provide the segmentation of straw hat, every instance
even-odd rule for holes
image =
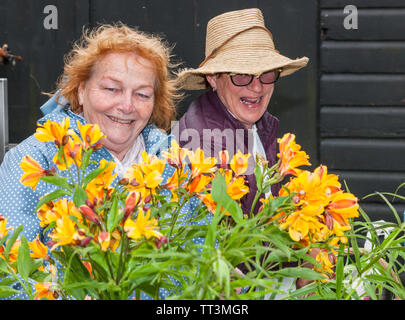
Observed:
[[[265,26],[263,16],[261,10],[254,8],[223,13],[213,18],[207,23],[205,58],[197,69],[184,69],[179,72],[177,76],[178,83],[182,88],[190,90],[198,90],[206,88],[205,75],[226,72],[259,75],[264,72],[275,69],[282,69],[280,76],[286,76],[307,65],[309,59],[305,57],[299,59],[293,60],[280,54],[275,48],[271,32]]]

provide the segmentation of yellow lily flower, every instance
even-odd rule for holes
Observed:
[[[293,175],[297,175],[300,171],[298,168],[299,166],[310,165],[309,160],[308,162],[309,156],[303,151],[301,151],[301,146],[295,143],[295,135],[290,133],[286,133],[282,138],[277,140],[279,144],[279,152],[277,155],[281,161],[279,169],[281,176],[285,176],[289,174]]]
[[[123,177],[128,180],[130,184],[126,185],[126,189],[130,192],[131,191],[137,191],[141,193],[143,199],[145,199],[150,193],[150,189],[147,188],[141,168],[137,164],[133,164],[126,172]]]
[[[35,291],[34,295],[35,295],[34,299],[37,300],[43,299],[44,298],[48,300],[55,300],[55,296],[57,295],[53,289],[52,288],[52,283],[50,282],[44,282],[42,283],[35,283],[34,286],[36,290]]]
[[[39,182],[40,178],[46,175],[48,171],[42,168],[39,163],[34,160],[33,158],[28,155],[22,158],[22,162],[20,164],[21,169],[25,172],[24,173],[21,178],[20,181],[23,185],[30,187],[34,190],[36,189],[37,185]]]
[[[145,217],[143,210],[139,207],[137,217],[135,220],[129,219],[125,220],[124,229],[130,239],[138,240],[143,237],[147,238],[154,237],[159,238],[163,235],[156,230],[157,226],[157,220],[153,218],[149,219],[150,217],[150,210],[148,210]]]
[[[69,129],[70,121],[68,117],[66,117],[61,124],[54,122],[50,120],[46,121],[43,125],[39,124],[34,135],[39,141],[44,142],[54,142],[58,147],[65,144],[67,139],[65,136],[73,135],[75,134],[73,130]]]
[[[169,165],[179,168],[183,166],[184,161],[188,153],[187,149],[180,148],[177,142],[178,141],[172,140],[171,143],[171,147],[168,151],[168,152],[163,151],[162,153],[164,158],[166,158]]]
[[[165,166],[165,162],[154,155],[148,155],[144,150],[141,154],[142,156],[143,162],[140,163],[139,166],[144,174],[147,175],[151,173],[157,174],[155,173],[157,173],[161,175],[163,173]]]
[[[207,185],[211,182],[212,178],[211,176],[203,175],[199,175],[189,181],[189,183],[187,187],[187,189],[189,192],[190,193],[200,193],[206,190]]]
[[[0,239],[4,237],[8,234],[8,231],[14,229],[11,227],[6,227],[8,219],[2,217],[4,216],[0,215]]]
[[[9,254],[9,259],[7,260],[11,263],[15,262],[17,260],[18,256],[18,251],[21,244],[21,242],[20,240],[16,240],[11,247]],[[3,258],[4,260],[4,255]]]
[[[243,196],[249,192],[249,187],[245,185],[245,181],[244,177],[232,177],[232,172],[228,169],[225,173],[225,179],[227,186],[227,194],[234,200],[238,200],[242,198]]]
[[[158,171],[157,170],[150,172],[144,176],[144,181],[147,188],[154,189],[158,186],[160,185],[160,184],[163,180],[162,174]]]
[[[245,173],[248,167],[248,160],[251,155],[250,153],[245,155],[241,153],[241,152],[239,149],[238,151],[233,157],[230,163],[230,166],[236,175],[237,176],[241,175]]]
[[[216,168],[217,159],[214,157],[205,157],[204,154],[203,149],[202,151],[199,147],[195,152],[189,151],[188,155],[190,160],[191,168],[191,175],[190,179],[192,179],[201,174],[208,173],[212,173],[216,171],[217,167]]]
[[[78,129],[79,129],[82,140],[83,140],[85,149],[87,149],[94,148],[101,140],[106,138],[106,137],[101,131],[98,125],[96,124],[87,124],[83,125],[78,121],[77,120]]]
[[[335,220],[341,225],[349,225],[349,219],[352,218],[358,217],[359,215],[358,209],[359,207],[357,199],[353,194],[349,193],[338,192],[331,195],[331,201],[326,208],[326,210],[333,218]]]
[[[82,163],[82,151],[83,147],[82,143],[76,134],[74,134],[69,138],[63,147],[63,152],[61,161],[59,160],[58,153],[54,156],[53,161],[57,166],[59,170],[67,170],[73,165],[80,167]]]
[[[68,216],[64,215],[56,221],[56,226],[53,232],[50,236],[52,240],[56,243],[51,249],[52,250],[59,246],[67,245],[76,243],[77,236],[76,225]]]
[[[98,237],[98,241],[103,252],[106,252],[109,247],[111,238],[110,235],[110,233],[106,231],[101,231]]]
[[[29,243],[28,242],[29,248],[32,252],[31,252],[30,256],[35,259],[36,258],[43,258],[44,260],[48,260],[49,258],[48,253],[47,255],[48,249],[48,247],[42,243],[39,239],[39,235],[37,235],[36,239]]]

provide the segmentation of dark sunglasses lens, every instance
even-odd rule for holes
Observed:
[[[271,84],[278,80],[279,75],[279,71],[273,71],[275,70],[264,73],[260,76],[260,81],[264,84]]]
[[[249,84],[252,80],[253,75],[241,74],[231,75],[231,79],[234,85],[239,86],[245,86]]]

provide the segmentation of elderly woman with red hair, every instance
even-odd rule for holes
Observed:
[[[159,156],[163,150],[168,150],[169,139],[166,133],[175,114],[174,102],[177,97],[176,88],[171,77],[170,49],[159,38],[136,30],[121,24],[116,25],[105,25],[84,33],[82,38],[67,56],[62,77],[58,84],[56,93],[41,109],[45,116],[37,122],[42,125],[49,120],[60,123],[69,119],[69,129],[74,130],[80,137],[80,126],[88,123],[97,124],[105,136],[102,147],[93,152],[86,174],[96,169],[101,160],[115,161],[116,183],[121,179],[128,168],[134,163],[139,163],[142,159],[141,155],[142,151]],[[33,241],[38,233],[42,242],[46,242],[41,225],[35,211],[36,205],[42,196],[55,190],[55,186],[41,181],[37,184],[35,190],[22,184],[20,180],[24,172],[20,166],[21,159],[28,154],[44,169],[49,170],[56,165],[53,161],[56,151],[52,142],[41,142],[32,135],[7,153],[0,168],[0,214],[8,220],[8,225],[15,228],[20,225],[24,225],[24,234],[28,241]],[[171,170],[167,170],[162,174],[165,181],[168,177]]]

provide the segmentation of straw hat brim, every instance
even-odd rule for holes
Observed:
[[[220,53],[208,61],[202,66],[196,69],[187,68],[179,71],[177,75],[177,84],[182,88],[188,90],[200,90],[208,88],[205,79],[205,75],[209,74],[226,73],[250,74],[259,75],[267,71],[281,69],[280,77],[289,75],[306,66],[309,60],[307,57],[298,58],[293,60],[272,50],[253,50],[249,51],[243,50],[239,52],[235,47],[231,54]]]

